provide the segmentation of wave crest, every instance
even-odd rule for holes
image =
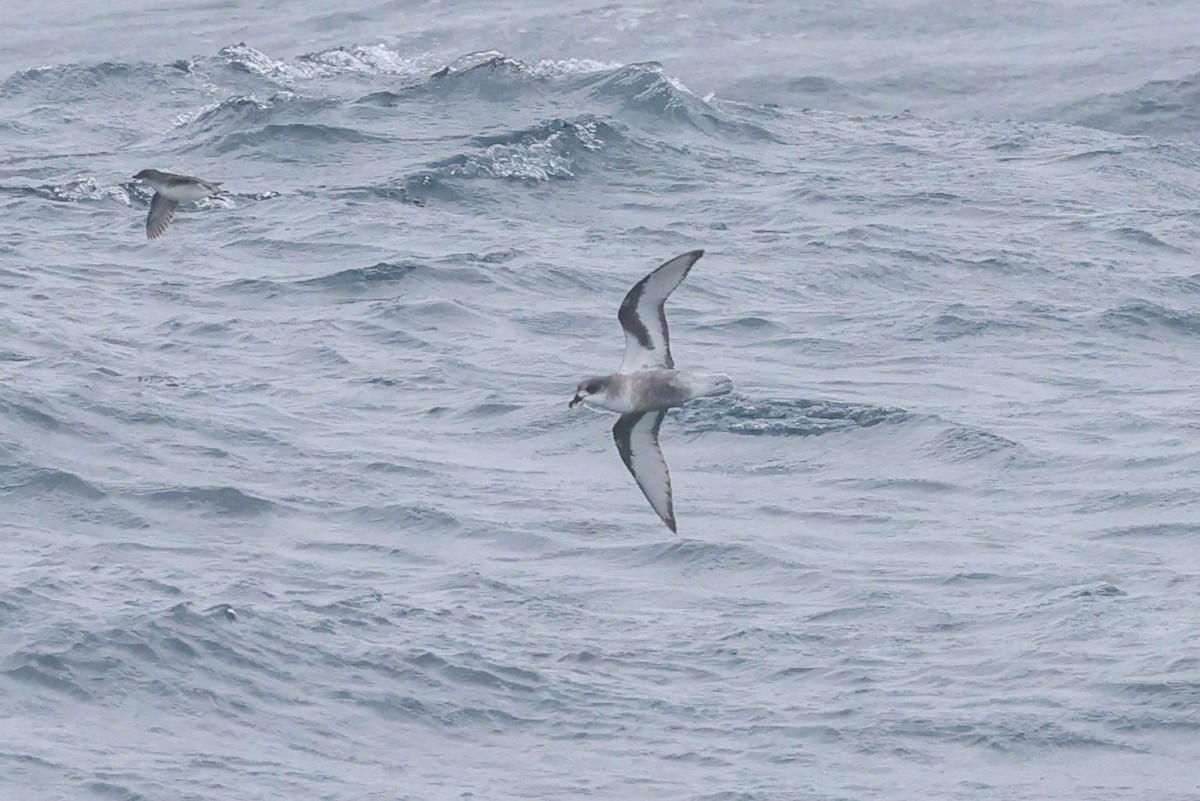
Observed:
[[[601,123],[589,116],[575,121],[556,119],[528,130],[495,137],[480,137],[473,141],[485,148],[483,153],[457,156],[434,165],[435,172],[447,177],[487,178],[508,178],[539,182],[574,177],[577,153],[600,150],[604,146],[600,135]]]

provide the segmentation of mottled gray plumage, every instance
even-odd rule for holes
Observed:
[[[696,398],[725,394],[732,392],[732,381],[726,376],[683,373],[674,369],[665,310],[665,300],[683,280],[704,251],[694,250],[669,260],[632,287],[619,307],[618,318],[626,337],[626,352],[618,372],[607,376],[596,376],[580,381],[570,407],[586,403],[622,413],[613,428],[613,436],[622,459],[653,508],[672,531],[676,529],[669,472],[658,442],[658,433],[667,408],[682,405]]]

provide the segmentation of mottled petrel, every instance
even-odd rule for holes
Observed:
[[[697,398],[729,394],[734,387],[729,376],[677,372],[670,351],[668,327],[664,307],[667,298],[683,280],[704,251],[695,250],[670,259],[633,286],[619,308],[618,317],[625,334],[626,348],[623,361],[615,374],[584,379],[578,385],[570,407],[585,403],[621,413],[612,430],[619,454],[654,510],[674,533],[676,529],[669,472],[658,442],[659,430],[667,408],[682,405]]]

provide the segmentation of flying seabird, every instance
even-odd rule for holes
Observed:
[[[668,407],[682,405],[697,398],[729,394],[734,388],[729,376],[677,372],[670,351],[668,329],[664,306],[666,299],[683,280],[704,251],[694,250],[667,261],[632,287],[619,308],[618,317],[625,334],[626,348],[623,361],[615,374],[584,379],[578,385],[570,407],[585,403],[621,413],[612,430],[618,452],[652,507],[673,533],[676,529],[669,472],[658,442],[658,433]]]
[[[179,203],[202,199],[219,192],[220,183],[206,181],[195,177],[175,174],[152,169],[144,169],[132,177],[150,185],[155,191],[146,223],[146,234],[148,239],[152,240],[163,234],[173,219]]]

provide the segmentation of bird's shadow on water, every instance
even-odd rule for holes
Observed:
[[[902,409],[832,401],[797,399],[756,399],[737,394],[701,402],[671,410],[670,417],[690,433],[703,433],[715,431],[756,436],[814,436],[889,423],[900,423],[911,419],[914,414]]]

